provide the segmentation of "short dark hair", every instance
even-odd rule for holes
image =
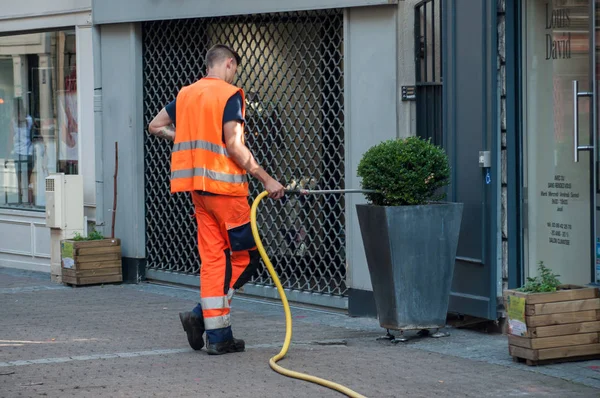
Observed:
[[[228,58],[234,57],[238,65],[242,64],[241,63],[241,56],[234,50],[231,47],[224,44],[216,44],[209,49],[206,55],[205,61],[208,68],[213,67],[217,63],[222,62]]]

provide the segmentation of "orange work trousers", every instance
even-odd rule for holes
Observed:
[[[257,270],[259,263],[259,257],[251,230],[250,221],[250,208],[247,197],[241,197],[218,195],[209,195],[193,192],[192,195],[198,227],[198,245],[201,262],[200,275],[200,300],[207,336],[211,342],[231,339],[230,305],[234,292],[250,280]]]

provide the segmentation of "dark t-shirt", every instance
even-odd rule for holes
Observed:
[[[224,112],[222,121],[223,125],[228,122],[236,120],[245,123],[242,113],[242,97],[239,91],[227,101]],[[173,123],[175,124],[176,118],[176,99],[165,106],[165,109]],[[224,142],[224,136],[223,139]]]
[[[223,126],[227,122],[236,120],[245,123],[242,112],[242,95],[238,92],[231,97],[230,97],[226,104],[223,116],[223,120],[222,122]],[[165,106],[165,109],[173,123],[175,124],[176,120],[176,99],[175,99]],[[202,195],[206,195],[210,196],[215,195],[209,192],[201,191],[195,191]],[[225,143],[224,133],[222,131],[222,139]]]

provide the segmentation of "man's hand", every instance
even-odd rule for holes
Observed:
[[[264,185],[266,190],[269,192],[269,197],[273,199],[281,199],[285,194],[285,187],[271,177]]]
[[[148,132],[153,135],[171,141],[175,141],[175,130],[172,126],[173,122],[164,108],[153,118],[148,127]]]
[[[241,123],[237,121],[231,121],[226,123],[223,127],[226,145],[229,156],[241,167],[254,177],[261,181],[265,188],[269,193],[269,197],[275,199],[281,199],[285,193],[284,188],[280,183],[275,180],[257,163],[249,149],[244,145],[243,138],[243,127]]]

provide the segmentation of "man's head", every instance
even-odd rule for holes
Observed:
[[[221,44],[216,44],[208,50],[205,60],[208,74],[219,77],[229,83],[233,82],[238,65],[241,63],[241,58],[238,53],[234,51],[231,47]]]

